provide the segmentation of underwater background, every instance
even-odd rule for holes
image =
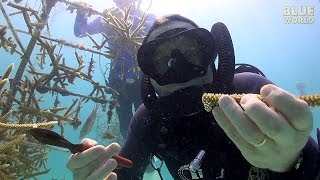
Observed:
[[[297,85],[307,94],[313,94],[320,93],[320,50],[320,1],[314,0],[233,0],[142,0],[141,9],[147,9],[151,5],[147,13],[154,13],[157,17],[165,14],[178,13],[191,19],[200,26],[210,30],[212,25],[217,22],[223,22],[228,28],[232,38],[235,51],[236,63],[247,63],[258,67],[269,79],[282,88],[296,95],[300,95],[300,91]],[[71,13],[67,8],[66,4],[58,1],[50,12],[48,22],[49,31],[45,28],[41,31],[41,35],[63,40],[90,47],[94,45],[90,38],[76,38],[73,33],[73,28],[76,12]],[[72,174],[66,167],[66,163],[71,153],[49,149],[47,159],[47,166],[51,171],[36,178],[38,179],[72,179]],[[107,111],[103,111],[102,106],[98,106],[97,118],[93,128],[86,137],[97,140],[97,142],[106,145],[115,141],[122,144],[123,140],[120,136],[116,112],[113,110],[111,130],[119,137],[112,140],[106,139],[102,137],[107,127]],[[82,50],[76,50],[83,58],[84,64],[88,65],[91,59],[95,61],[92,76],[94,81],[104,85],[104,72],[107,76],[110,60],[101,55]],[[78,116],[82,123],[76,131],[68,124],[64,124],[64,136],[72,142],[79,143],[79,131],[95,105],[93,101],[84,102]],[[16,53],[11,54],[0,47],[0,75],[3,75],[9,65],[14,62],[14,68],[8,78],[13,78],[21,61],[21,56]],[[55,47],[64,56],[66,65],[77,68],[77,61],[75,57],[75,48],[64,46]],[[77,79],[68,87],[69,91],[85,94],[90,94],[92,90],[92,85]],[[298,17],[292,9],[297,10],[302,7],[313,8],[314,13],[300,16],[309,22],[301,23],[288,23],[287,17]],[[82,0],[100,12],[114,5],[112,0]],[[16,29],[27,30],[26,24],[22,16],[18,14],[9,16],[12,26]],[[45,101],[41,103],[41,108],[52,108],[56,97],[49,93],[43,94]],[[314,120],[314,129],[311,134],[315,139],[315,129],[320,126],[320,108],[312,108]],[[28,7],[38,10],[41,6],[41,0],[25,0],[17,3],[22,6],[28,5]],[[73,98],[66,96],[59,96],[60,107],[68,107],[72,102]],[[17,32],[23,46],[27,47],[30,40],[30,35]],[[17,10],[6,4],[11,1],[1,2],[7,14],[18,12]],[[38,45],[30,57],[30,61],[37,65],[37,53],[40,49]],[[144,179],[151,180],[160,179],[155,171],[154,173],[146,173]],[[164,179],[172,179],[164,165],[161,171]],[[0,15],[0,26],[8,26],[3,11]],[[42,71],[50,72],[49,60]],[[92,35],[99,43],[102,39],[102,35]],[[61,132],[60,126],[55,126],[53,130]],[[8,36],[12,36],[11,31],[7,29]],[[287,12],[287,8],[291,9],[291,13]],[[157,166],[161,163],[156,161]]]

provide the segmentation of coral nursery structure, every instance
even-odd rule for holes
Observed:
[[[93,79],[95,61],[93,55],[103,56],[111,60],[113,65],[124,62],[116,62],[123,54],[123,49],[109,49],[106,44],[108,40],[112,39],[124,45],[125,48],[130,50],[134,61],[131,70],[137,73],[138,69],[136,58],[136,53],[143,39],[138,32],[142,29],[146,16],[142,13],[138,27],[132,28],[132,20],[129,15],[131,11],[131,7],[123,12],[116,8],[110,8],[101,13],[86,4],[64,0],[45,0],[36,1],[37,7],[30,7],[28,1],[17,1],[0,1],[0,50],[6,55],[18,56],[22,60],[15,64],[11,64],[4,73],[0,73],[0,179],[35,179],[40,175],[47,174],[50,170],[47,166],[47,150],[28,134],[28,129],[38,127],[51,129],[57,125],[63,136],[65,124],[69,124],[76,130],[80,123],[79,118],[79,113],[85,102],[91,101],[110,108],[108,112],[112,111],[116,99],[108,99],[107,95],[118,94],[115,90]],[[100,44],[93,36],[87,36],[94,45],[90,47],[50,36],[49,26],[50,12],[58,1],[66,5],[66,12],[72,12],[76,10],[85,10],[92,14],[100,15],[108,25],[117,32],[112,38],[102,34],[103,39]],[[86,83],[91,89],[91,93],[85,94],[73,91],[70,87],[76,81]],[[77,65],[72,67],[66,63],[65,55],[61,53],[64,48],[74,48],[74,58]],[[93,54],[87,68],[83,57],[79,52],[81,51]],[[60,107],[59,97],[65,97],[64,103],[67,103],[66,107]],[[14,24],[12,18],[20,18],[19,24]],[[55,101],[46,101],[47,97],[55,98]],[[111,123],[112,114],[108,113],[109,123]],[[26,38],[28,42],[24,44]]]

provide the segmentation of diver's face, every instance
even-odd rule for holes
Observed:
[[[154,79],[150,78],[151,83],[153,87],[157,93],[160,97],[168,96],[172,94],[176,91],[190,87],[195,86],[201,86],[207,84],[212,83],[213,79],[213,71],[211,66],[209,66],[207,72],[207,73],[205,76],[192,79],[190,81],[183,83],[175,83],[162,86],[157,83]]]

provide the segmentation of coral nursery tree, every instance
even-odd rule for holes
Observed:
[[[115,29],[117,36],[111,37],[102,34],[103,39],[100,45],[92,36],[88,37],[95,46],[87,47],[82,44],[71,43],[65,40],[52,37],[43,31],[49,31],[48,21],[51,9],[55,6],[57,0],[41,0],[39,7],[30,7],[26,2],[19,0],[10,1],[2,0],[0,4],[1,15],[0,28],[0,47],[6,55],[16,55],[20,57],[19,63],[9,65],[4,73],[0,73],[0,179],[24,179],[35,178],[50,171],[46,163],[47,150],[28,134],[26,130],[37,127],[51,128],[56,125],[60,127],[62,136],[65,124],[69,124],[76,129],[80,124],[78,116],[83,103],[90,101],[101,104],[105,107],[109,107],[108,112],[108,123],[111,122],[112,111],[115,106],[115,99],[108,99],[106,94],[117,94],[114,90],[93,80],[94,66],[94,61],[92,57],[86,67],[84,59],[77,50],[88,52],[114,60],[113,64],[122,62],[114,62],[122,55],[123,49],[116,50],[110,49],[105,45],[110,38],[123,44],[131,51],[134,61],[133,72],[138,69],[136,58],[136,52],[144,38],[137,36],[147,16],[142,15],[140,24],[136,28],[132,29],[132,22],[129,16],[132,5],[122,13],[114,14],[116,8],[110,8],[101,13],[86,4],[63,0],[59,0],[67,5],[65,9],[71,12],[76,9],[86,10],[91,14],[97,14],[102,16],[106,23]],[[75,49],[74,57],[78,66],[68,66],[61,51],[64,47]],[[69,87],[77,80],[88,84],[92,91],[86,94],[71,91]],[[58,96],[68,97],[71,101],[67,107],[59,107]],[[11,22],[13,17],[18,18],[22,20],[24,29]],[[50,106],[51,101],[46,102],[46,106],[43,106],[45,100],[48,96],[57,98]],[[22,36],[29,39],[26,45],[21,42]],[[10,14],[6,11],[15,12]],[[13,73],[12,69],[17,70]],[[109,137],[115,138],[109,134]]]

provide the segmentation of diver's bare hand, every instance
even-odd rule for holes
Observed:
[[[219,100],[219,107],[215,107],[212,112],[218,123],[228,136],[235,144],[249,163],[260,168],[267,168],[273,171],[280,172],[285,172],[291,169],[297,160],[300,153],[307,141],[313,125],[312,114],[308,105],[305,101],[300,100],[287,92],[273,85],[266,85],[259,91],[266,103],[264,103],[254,95],[250,94],[246,95],[241,99],[240,104],[236,103],[230,96],[224,95]]]
[[[82,143],[83,143],[85,147],[88,147],[88,149],[82,152],[71,155],[67,163],[67,168],[72,171],[74,179],[79,180],[84,180],[82,179],[91,180],[101,180],[105,178],[105,180],[117,180],[117,175],[113,171],[117,166],[117,161],[111,157],[119,153],[120,149],[119,144],[115,143],[110,144],[109,146],[105,147],[101,145],[97,145],[96,141],[89,139],[83,139]]]

